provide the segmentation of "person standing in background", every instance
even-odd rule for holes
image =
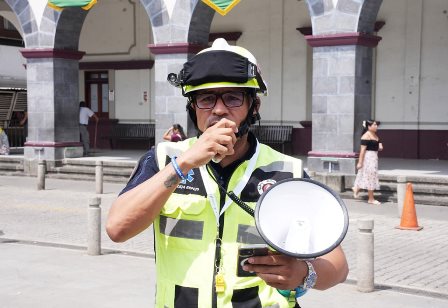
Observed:
[[[164,134],[163,138],[168,141],[175,142],[181,141],[186,139],[186,136],[181,125],[179,124],[173,124],[173,126],[167,130]]]
[[[8,136],[7,136],[5,131],[1,128],[0,129],[0,155],[9,155],[10,150],[9,145]]]
[[[28,133],[28,112],[26,111],[24,111],[21,118],[19,122],[19,125],[24,128],[23,133],[24,141],[26,141]]]
[[[377,205],[382,204],[374,198],[374,190],[379,189],[378,166],[378,151],[383,151],[383,146],[377,134],[379,122],[374,120],[368,120],[363,122],[363,130],[361,140],[361,145],[358,164],[357,165],[358,172],[354,184],[353,190],[354,198],[358,198],[359,189],[368,189],[368,203]]]
[[[93,117],[97,123],[99,119],[98,117],[91,109],[87,107],[85,101],[81,101],[79,107],[80,105],[79,116],[79,122],[80,138],[83,145],[83,156],[88,156],[89,154],[90,146],[90,142],[89,133],[87,129],[89,118]]]

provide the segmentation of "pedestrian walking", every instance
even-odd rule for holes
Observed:
[[[383,146],[377,134],[379,122],[374,120],[367,120],[362,123],[363,128],[359,158],[357,165],[358,172],[352,189],[354,198],[358,198],[360,189],[366,189],[368,192],[368,203],[377,205],[382,204],[374,198],[374,190],[379,189],[378,164],[378,151],[383,151]]]

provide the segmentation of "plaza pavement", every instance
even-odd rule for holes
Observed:
[[[96,195],[94,182],[47,179],[45,191],[36,191],[36,178],[3,176],[0,179],[0,307],[11,308],[40,307],[153,307],[154,287],[153,245],[151,228],[125,243],[119,244],[111,242],[103,230],[102,235],[103,256],[88,256],[85,250],[87,239],[87,215],[88,199]],[[448,307],[448,229],[446,225],[448,218],[448,207],[416,205],[419,224],[424,227],[421,231],[404,231],[393,228],[400,223],[395,203],[386,203],[380,206],[373,206],[361,201],[345,200],[350,215],[350,225],[348,233],[342,245],[347,256],[350,269],[348,282],[324,292],[312,290],[301,301],[303,307]],[[374,219],[375,255],[375,293],[362,293],[356,291],[356,221],[361,218]],[[123,185],[105,183],[101,206],[103,225],[110,206]]]

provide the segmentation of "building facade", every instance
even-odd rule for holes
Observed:
[[[381,121],[379,135],[385,147],[383,157],[448,159],[448,93],[443,89],[448,82],[448,59],[445,55],[448,45],[448,3],[443,0],[323,0],[291,1],[243,0],[226,16],[218,15],[199,0],[115,0],[101,1],[88,11],[78,8],[66,8],[59,12],[47,6],[45,0],[0,0],[0,15],[17,27],[24,41],[24,48],[16,47],[12,54],[1,46],[0,76],[11,74],[3,63],[11,63],[10,58],[25,64],[28,94],[29,130],[24,157],[31,161],[39,154],[56,163],[68,155],[76,156],[80,149],[77,116],[79,100],[86,100],[101,117],[104,132],[111,123],[156,123],[156,142],[173,122],[190,128],[185,110],[185,98],[165,81],[168,72],[178,72],[185,61],[208,44],[213,37],[221,36],[252,51],[256,57],[269,88],[269,96],[262,97],[261,124],[294,125],[292,150],[294,154],[308,155],[310,169],[325,170],[325,156],[336,159],[341,172],[354,173],[362,120],[372,118]],[[107,147],[108,143],[102,140],[98,146]]]

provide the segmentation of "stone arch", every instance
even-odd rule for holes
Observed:
[[[334,9],[334,6],[332,1],[324,0],[308,0],[306,1],[308,8],[311,17],[316,17],[328,14]]]
[[[37,31],[38,27],[35,19],[33,11],[32,11],[28,0],[5,0],[6,4],[10,6],[11,9],[14,13],[18,19],[20,27],[19,27],[23,37],[26,47],[27,45],[27,37],[34,32]]]
[[[6,2],[0,2],[0,15],[14,25],[14,26],[23,38],[23,32],[17,16],[16,16],[14,11],[11,8]]]
[[[160,42],[165,40],[161,38],[165,38],[169,41],[171,37],[170,34],[170,19],[168,11],[166,6],[163,0],[140,0],[141,5],[144,7],[150,20],[151,28],[152,26],[154,44],[160,43]]]
[[[140,0],[140,2],[145,9],[150,19],[153,28],[154,27],[160,27],[167,24],[169,21],[169,15],[166,7],[164,1],[160,0]]]
[[[334,3],[330,0],[308,0],[307,3],[312,22],[313,32],[314,35],[355,32],[369,33],[373,32],[374,26],[379,9],[382,3],[382,0],[338,0]]]
[[[163,0],[140,0],[150,19],[151,26],[153,31],[154,44],[168,43],[190,43],[207,45],[210,26],[214,15],[214,11],[200,0],[176,1],[171,17]]]
[[[62,11],[58,11],[46,6],[44,9],[40,23],[38,23],[28,0],[6,0],[6,2],[11,8],[17,17],[19,21],[25,43],[26,48],[46,48],[77,50],[79,41],[79,37],[83,22],[88,12],[79,8],[66,8]]]
[[[360,32],[370,33],[374,32],[374,28],[377,16],[383,0],[366,0],[362,5],[359,20],[358,27],[357,31]]]
[[[82,27],[85,19],[89,11],[84,10],[80,8],[65,8],[61,13],[57,22],[56,30],[54,40],[54,49],[61,49],[78,50],[80,36]],[[48,6],[46,10],[52,10]]]
[[[214,17],[215,11],[201,1],[199,1],[194,10],[191,19],[188,36],[188,42],[198,44],[204,45],[206,46],[208,42],[211,24]]]

